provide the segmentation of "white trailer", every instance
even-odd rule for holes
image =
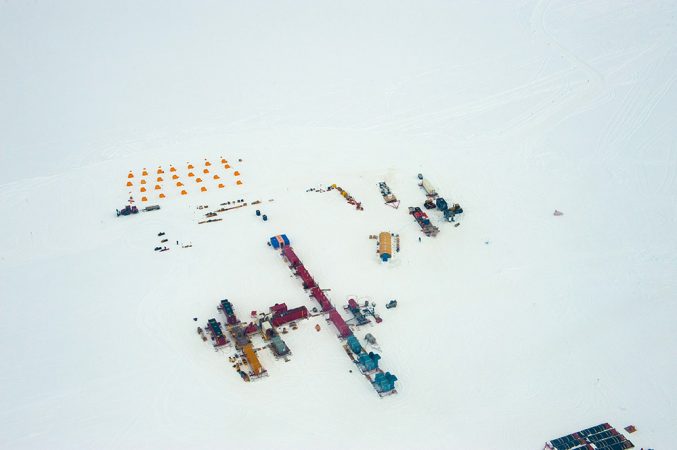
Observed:
[[[437,194],[436,190],[435,189],[432,185],[427,179],[423,179],[419,185],[420,186],[426,191],[427,195],[432,196],[436,196]]]

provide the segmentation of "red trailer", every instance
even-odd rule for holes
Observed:
[[[319,287],[316,287],[311,290],[311,295],[317,300],[321,307],[323,311],[327,311],[333,308],[329,300],[324,293]]]
[[[272,325],[277,327],[295,320],[301,319],[308,318],[308,309],[304,306],[299,307],[285,311],[275,315],[271,321]]]
[[[296,269],[296,274],[302,279],[304,289],[310,289],[317,286],[314,280],[310,274],[303,265],[299,265]]]
[[[341,338],[345,338],[353,334],[349,327],[344,320],[336,310],[329,311],[329,319],[334,325],[337,329]]]
[[[276,314],[287,311],[287,307],[286,303],[282,303],[280,304],[276,303],[276,304],[272,306],[269,308],[271,313]]]
[[[281,253],[284,258],[285,258],[292,268],[294,268],[302,264],[300,260],[293,250],[291,246],[286,246],[282,249]]]

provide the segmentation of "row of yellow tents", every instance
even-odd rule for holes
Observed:
[[[180,180],[176,184],[177,188],[178,187],[186,186]],[[156,190],[161,190],[162,188],[161,184],[156,184],[154,188]],[[146,186],[141,186],[140,188],[140,192],[146,192],[147,190]],[[241,185],[243,184],[242,180],[237,180],[235,184],[237,185]],[[218,183],[218,188],[223,188],[226,186],[222,183]],[[196,178],[196,183],[201,183],[203,180],[199,178],[197,180]],[[128,183],[126,187],[132,187],[133,185]]]
[[[164,180],[162,176],[166,173],[160,165],[155,171],[157,175],[154,190],[161,191]],[[194,179],[196,183],[203,183],[204,180],[200,177],[195,175],[196,170],[194,165],[187,161],[188,177]],[[177,173],[177,168],[170,164],[169,171],[172,175],[171,179],[176,182],[176,188],[184,188],[185,184],[179,181],[180,177]],[[210,174],[209,167],[213,165],[209,160],[205,159],[202,171],[202,176]],[[131,180],[135,177],[134,172],[130,170],[127,176],[127,180],[126,187],[133,187],[135,183]],[[150,189],[146,187],[148,181],[144,178],[140,179],[140,192],[145,193]],[[226,159],[222,157],[220,161],[224,169],[231,169],[230,165]],[[149,176],[149,172],[147,168],[143,168],[141,176],[145,177]],[[214,174],[210,177],[214,180],[221,180],[221,176]],[[219,182],[217,188],[222,190],[226,186],[223,182]],[[181,189],[180,195],[188,195],[187,189]],[[166,194],[159,192],[158,199],[166,198]],[[241,176],[240,172],[235,169],[233,176],[237,177]],[[200,187],[200,192],[207,192],[207,187],[203,186]],[[235,185],[242,185],[243,183],[241,179],[237,179]],[[144,202],[148,201],[147,196],[142,196],[141,201]]]
[[[226,159],[222,158],[221,162],[226,170],[232,168]],[[156,171],[158,175],[165,173],[160,165]],[[196,169],[194,165],[190,163],[187,163],[187,169],[190,170]],[[142,172],[142,176],[147,176],[149,175],[148,171],[145,167]],[[171,164],[169,170],[171,172],[175,172],[178,170]],[[134,178],[133,171],[130,170],[127,177],[130,178]],[[212,165],[209,161],[205,160],[204,165],[208,167]],[[209,173],[209,169],[203,169],[203,173]],[[239,175],[239,171],[235,171],[233,175],[237,176]]]

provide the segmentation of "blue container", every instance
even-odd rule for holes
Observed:
[[[255,210],[256,216],[260,216],[261,214],[260,210],[256,210],[256,212]]]
[[[280,235],[274,236],[270,238],[270,243],[274,249],[277,249],[282,247],[283,245],[286,246],[290,245],[290,242],[288,238],[285,234]]]
[[[263,215],[262,217],[263,221],[267,221],[267,215]]]
[[[358,340],[354,335],[351,335],[347,340],[348,345],[351,350],[356,354],[360,354],[362,350],[361,345]]]

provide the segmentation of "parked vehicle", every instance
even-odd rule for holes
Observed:
[[[127,205],[121,210],[117,210],[116,208],[116,212],[118,217],[122,215],[125,216],[132,214],[136,214],[139,212],[137,207],[133,205]]]

